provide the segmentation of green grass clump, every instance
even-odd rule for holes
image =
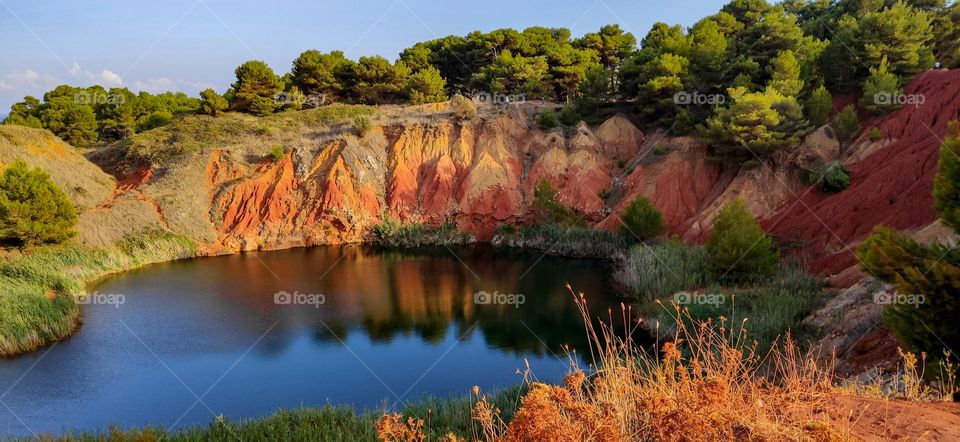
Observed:
[[[625,287],[629,295],[648,300],[672,295],[680,291],[701,287],[707,282],[707,254],[701,246],[689,246],[673,241],[661,240],[633,245],[626,254],[621,267],[615,274],[615,278]]]
[[[622,236],[615,233],[596,229],[592,227],[577,225],[546,224],[542,225],[514,229],[504,226],[498,229],[498,233],[492,242],[495,246],[506,247],[524,248],[541,251],[548,254],[561,256],[611,259],[622,253],[627,243]]]
[[[469,244],[475,242],[475,237],[468,233],[460,232],[454,224],[448,223],[437,226],[431,226],[419,223],[405,223],[387,216],[381,222],[372,228],[373,242],[378,245],[390,247],[407,248],[430,246],[445,246]]]
[[[348,406],[326,406],[321,408],[305,408],[282,410],[269,416],[239,421],[218,418],[206,426],[199,426],[173,431],[154,427],[127,429],[111,428],[105,432],[78,432],[68,433],[59,440],[75,442],[100,442],[106,440],[160,440],[173,442],[238,441],[282,440],[287,441],[346,441],[377,442],[376,424],[383,413],[373,411],[358,413]],[[471,441],[476,429],[471,414],[474,398],[470,396],[447,398],[427,397],[407,404],[402,411],[405,417],[410,416],[423,420],[426,440],[439,440],[449,432]],[[501,417],[506,421],[510,420],[518,408],[520,399],[526,388],[519,386],[496,392],[489,399],[501,412]]]
[[[197,246],[188,239],[165,232],[149,232],[139,236],[125,238],[109,249],[95,249],[73,244],[36,248],[25,254],[8,258],[0,264],[0,358],[33,350],[67,336],[79,325],[81,314],[73,296],[84,293],[84,284],[104,275],[152,263],[194,256]]]

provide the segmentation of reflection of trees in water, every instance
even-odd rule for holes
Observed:
[[[563,347],[576,348],[581,354],[587,349],[582,319],[571,294],[565,286],[568,282],[578,290],[588,293],[592,313],[605,316],[608,308],[619,305],[607,280],[608,269],[599,263],[546,257],[540,260],[537,254],[504,252],[482,247],[456,250],[457,257],[445,249],[412,252],[388,251],[357,247],[342,250],[347,254],[336,271],[327,276],[334,287],[347,287],[358,299],[360,314],[356,324],[373,342],[387,342],[399,335],[414,335],[428,342],[442,342],[452,330],[456,330],[454,338],[461,338],[475,324],[490,345],[511,353],[564,356]],[[526,303],[522,305],[476,305],[473,297],[480,290],[491,293],[524,294]],[[318,326],[316,340],[324,342],[337,339],[330,332],[345,341],[348,326],[327,324]]]

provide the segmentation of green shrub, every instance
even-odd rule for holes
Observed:
[[[276,162],[283,160],[286,155],[285,149],[279,145],[275,145],[271,147],[268,157],[271,161]]]
[[[638,195],[627,207],[622,214],[620,218],[621,224],[620,229],[620,233],[629,239],[635,239],[641,241],[646,241],[661,234],[664,228],[662,216],[660,212],[647,198],[642,195]]]
[[[558,119],[559,123],[565,126],[575,126],[583,119],[573,104],[567,104],[562,108],[558,115]]]
[[[860,123],[856,111],[856,107],[853,105],[848,105],[838,114],[835,120],[831,123],[831,127],[839,140],[844,143],[850,140],[860,129]]]
[[[649,300],[669,296],[680,291],[689,290],[699,287],[707,282],[707,256],[705,250],[698,246],[686,246],[676,241],[654,241],[648,244],[637,244],[630,248],[620,268],[614,275],[617,281],[627,288],[632,295]]]
[[[364,137],[370,130],[372,126],[371,121],[369,117],[365,115],[359,115],[354,118],[353,127],[359,137]]]
[[[39,168],[31,169],[22,161],[17,160],[5,170],[0,178],[0,240],[18,245],[27,246],[62,242],[75,235],[74,228],[78,221],[77,213],[67,195],[53,182],[48,174]]]
[[[870,132],[870,137],[872,141],[877,141],[881,139],[882,137],[882,133],[880,128],[878,127],[873,127]]]
[[[514,247],[541,251],[547,254],[571,257],[583,257],[611,259],[617,256],[624,250],[625,242],[621,235],[614,233],[580,225],[569,225],[548,224],[526,227],[510,232],[504,230],[494,238],[493,245],[503,247]]]
[[[881,226],[858,247],[857,255],[863,267],[868,273],[893,285],[906,302],[890,304],[883,309],[883,320],[911,351],[924,352],[934,360],[943,354],[944,349],[955,350],[960,347],[960,328],[956,325],[960,304],[960,248],[955,245],[921,245],[911,237]],[[960,124],[955,122],[950,125],[947,137],[942,145],[937,175],[934,180],[935,207],[944,223],[955,231],[960,231],[960,158]]]
[[[438,226],[430,226],[419,223],[404,223],[386,215],[381,222],[372,228],[373,239],[374,243],[388,247],[407,248],[430,246],[445,246],[469,244],[475,242],[474,236],[468,233],[460,232],[455,224],[449,223]]]
[[[832,161],[825,164],[813,172],[811,176],[811,181],[823,192],[835,193],[843,190],[849,186],[851,179],[850,171],[839,161]]]
[[[810,97],[806,100],[804,108],[807,118],[814,127],[820,127],[826,124],[833,106],[831,93],[822,85],[811,93]]]
[[[559,202],[557,198],[558,191],[544,178],[534,189],[534,200],[532,209],[539,223],[544,224],[550,224],[573,225],[582,224],[583,220],[573,210]]]
[[[459,94],[457,94],[451,99],[449,104],[450,110],[455,119],[463,121],[464,120],[471,120],[477,116],[477,109],[473,101]]]
[[[660,156],[665,155],[669,152],[669,148],[670,147],[659,144],[658,144],[654,146],[653,151],[654,154]]]
[[[173,114],[165,110],[161,110],[152,113],[140,119],[137,129],[139,131],[146,131],[169,124],[173,119]]]
[[[201,100],[200,103],[200,112],[208,115],[215,116],[219,113],[227,109],[228,105],[228,101],[212,89],[208,88],[200,93]]]
[[[737,198],[725,205],[720,211],[713,225],[706,247],[711,263],[711,273],[715,280],[726,282],[759,281],[771,275],[776,267],[779,258],[777,253],[773,248],[772,239],[767,236],[741,200]]]
[[[538,126],[541,130],[546,130],[554,128],[558,125],[558,121],[556,113],[552,109],[546,108],[537,113],[536,119]]]

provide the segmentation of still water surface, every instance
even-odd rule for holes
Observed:
[[[246,254],[156,265],[114,276],[93,286],[94,302],[122,299],[124,304],[85,305],[83,327],[70,339],[35,353],[0,362],[0,434],[62,433],[65,429],[105,429],[112,423],[123,427],[207,425],[218,414],[237,420],[269,414],[279,408],[348,404],[360,409],[383,408],[429,395],[466,395],[474,384],[488,391],[521,383],[526,359],[539,380],[558,381],[568,367],[563,344],[585,352],[583,325],[566,283],[588,294],[593,312],[605,314],[608,307],[618,306],[606,266],[594,261],[553,258],[534,253],[503,252],[481,247],[416,253],[377,250],[356,245]],[[523,305],[476,304],[477,292],[523,295]],[[499,300],[517,300],[521,297],[499,296]]]

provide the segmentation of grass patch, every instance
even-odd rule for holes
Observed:
[[[521,248],[536,250],[553,255],[572,257],[581,257],[611,259],[620,255],[626,246],[626,242],[622,236],[616,233],[596,229],[591,227],[575,225],[546,224],[536,226],[516,228],[508,225],[501,225],[492,241],[495,246]]]
[[[475,237],[471,234],[459,231],[456,225],[451,223],[446,223],[439,226],[431,226],[419,223],[405,223],[387,216],[372,229],[372,242],[377,245],[398,248],[409,248],[429,246],[448,246],[470,244],[476,241]]]
[[[278,440],[289,441],[379,441],[375,425],[382,414],[374,411],[358,413],[348,406],[328,406],[320,408],[306,408],[282,410],[270,416],[239,421],[218,418],[206,427],[194,427],[173,431],[154,427],[128,429],[112,428],[105,432],[72,432],[54,440],[77,442],[100,442],[104,440],[173,441],[177,442]],[[448,398],[428,397],[406,405],[402,415],[425,421],[424,432],[429,440],[439,440],[449,432],[471,441],[475,429],[472,414],[473,401],[470,396]],[[497,392],[490,399],[501,411],[507,420],[513,416],[519,405],[519,399],[526,389],[519,386]],[[26,441],[31,439],[13,439]]]
[[[104,275],[152,263],[193,256],[197,247],[191,240],[165,232],[151,232],[140,236],[125,238],[109,249],[94,249],[74,244],[37,248],[26,254],[8,257],[0,266],[0,356],[6,357],[32,350],[60,339],[72,332],[80,323],[81,313],[73,297],[83,293],[85,284]]]
[[[623,287],[629,296],[649,300],[669,296],[680,291],[700,287],[706,283],[708,257],[703,247],[697,246],[688,246],[672,240],[657,240],[635,245],[628,250],[621,266],[615,274],[615,278]]]

